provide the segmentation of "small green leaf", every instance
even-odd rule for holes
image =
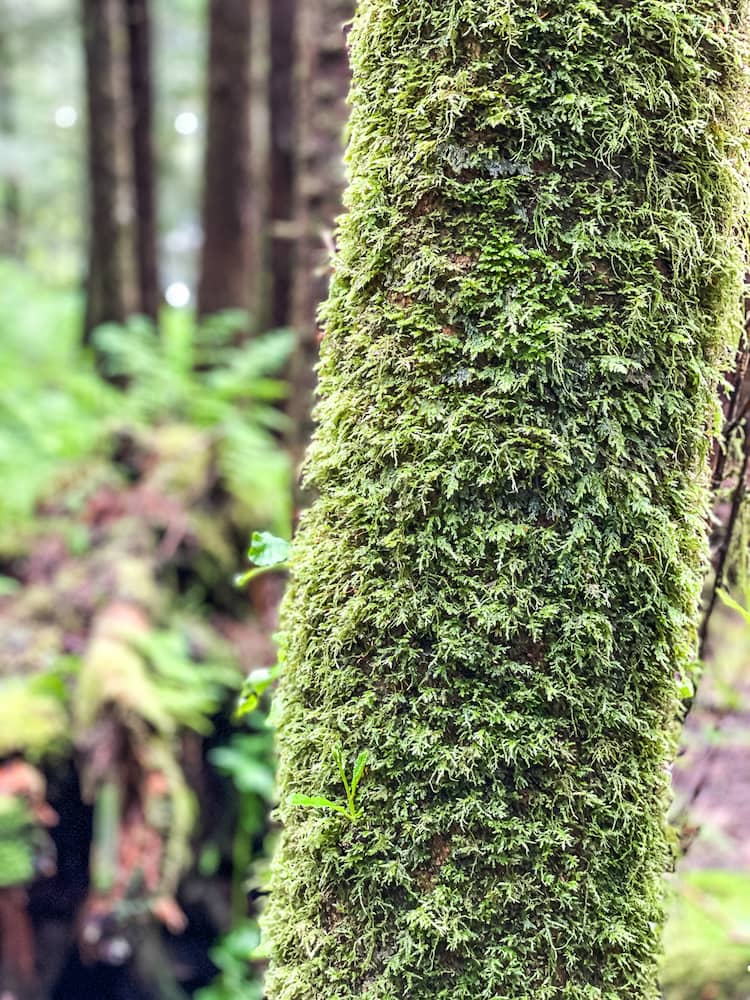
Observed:
[[[726,591],[722,589],[718,589],[717,593],[722,602],[728,607],[740,614],[746,623],[750,625],[750,612],[741,605]]]
[[[290,548],[289,542],[268,532],[254,532],[251,539],[251,543],[246,556],[255,566],[234,578],[234,585],[240,588],[256,577],[267,572],[287,568]]]
[[[345,816],[349,816],[347,809],[338,803],[335,803],[323,796],[308,796],[303,794],[295,793],[289,797],[289,804],[299,806],[315,808],[326,808],[331,809]]]
[[[677,678],[677,685],[678,695],[681,700],[685,700],[693,698],[695,694],[695,686],[690,678],[680,674]]]
[[[282,565],[288,561],[290,548],[289,542],[268,532],[254,532],[251,539],[251,543],[247,553],[247,559],[259,568],[268,568]]]
[[[616,374],[627,374],[631,366],[629,359],[618,356],[613,355],[609,356],[602,356],[599,360],[598,364],[601,371]]]
[[[332,753],[333,759],[336,765],[348,799],[351,800],[351,791],[347,777],[343,748],[341,743],[337,743],[332,749]]]
[[[262,696],[273,684],[279,676],[281,671],[281,665],[278,661],[274,666],[261,668],[251,672],[246,679],[239,695],[234,715],[236,719],[241,719],[256,708]]]
[[[242,719],[256,709],[260,701],[260,697],[257,691],[250,689],[247,693],[243,690],[238,699],[233,718],[237,721]]]
[[[362,751],[358,756],[355,762],[351,784],[351,793],[353,799],[354,797],[359,783],[368,762],[368,751]]]

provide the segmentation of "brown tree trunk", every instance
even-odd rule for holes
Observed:
[[[292,299],[292,324],[297,332],[297,346],[289,368],[292,387],[288,409],[292,422],[290,444],[293,460],[299,464],[312,431],[311,413],[316,385],[315,367],[318,357],[319,333],[316,310],[327,294],[335,219],[340,212],[345,176],[343,160],[343,135],[348,112],[346,102],[350,79],[345,27],[354,12],[354,0],[300,0],[297,19],[298,97],[296,216],[298,231]]]
[[[85,43],[88,114],[88,140],[90,203],[90,255],[85,326],[85,340],[89,339],[94,328],[104,322],[123,322],[138,309],[134,248],[135,206],[130,138],[132,119],[130,103],[127,27],[121,0],[81,0]]]
[[[152,30],[150,0],[125,0],[128,21],[130,80],[133,119],[132,140],[133,167],[137,215],[136,234],[137,270],[140,312],[156,322],[160,303],[157,240],[157,219],[153,127]]]
[[[0,207],[0,253],[11,256],[20,256],[21,244],[21,199],[18,178],[15,167],[7,168],[2,177],[2,203]],[[0,135],[7,141],[13,141],[17,133],[14,93],[12,80],[13,64],[7,32],[0,27]]]
[[[252,252],[251,225],[250,61],[252,0],[210,0],[207,127],[203,207],[203,225],[204,237],[201,255],[198,300],[198,315],[205,316],[230,308],[249,309],[251,287],[250,264]]]
[[[283,327],[291,322],[291,297],[293,266],[292,244],[294,207],[293,200],[294,183],[295,99],[295,18],[298,0],[270,0],[270,80],[269,93],[270,115],[270,213],[271,221],[270,262],[271,282],[270,322],[273,327]]]

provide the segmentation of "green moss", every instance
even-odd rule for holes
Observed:
[[[317,432],[306,473],[319,497],[299,529],[284,616],[284,674],[279,730],[283,832],[265,924],[272,952],[266,995],[274,1000],[653,1000],[663,911],[663,875],[672,855],[665,820],[681,680],[694,658],[696,609],[704,556],[705,466],[719,368],[739,337],[745,176],[745,6],[734,0],[516,3],[506,0],[361,0],[352,35],[354,75],[348,204],[325,322]],[[294,807],[289,796],[341,794],[330,748],[341,740],[348,761],[367,749],[369,764],[357,795],[365,814],[355,825],[329,811]]]

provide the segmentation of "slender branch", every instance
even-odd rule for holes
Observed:
[[[750,460],[750,444],[747,425],[750,412],[750,297],[745,298],[745,322],[735,355],[734,369],[728,379],[731,387],[724,401],[724,424],[716,448],[711,480],[711,487],[716,507],[719,494],[727,479],[727,465],[735,435],[744,428],[741,465],[733,492],[729,516],[724,530],[712,556],[714,573],[699,629],[699,658],[703,660],[709,631],[711,618],[716,605],[718,591],[723,583],[734,533],[746,491],[748,467]],[[750,285],[750,274],[745,281]]]
[[[748,468],[750,461],[750,445],[747,432],[743,444],[743,457],[736,485],[733,491],[730,512],[726,528],[717,552],[714,577],[711,585],[709,597],[699,631],[699,657],[703,659],[710,621],[716,603],[719,590],[723,584],[727,561],[735,529],[746,492],[746,483]]]

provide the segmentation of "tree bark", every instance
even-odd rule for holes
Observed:
[[[137,213],[136,226],[136,250],[140,312],[156,322],[161,299],[158,264],[158,228],[153,123],[152,26],[150,0],[125,0],[128,20],[130,81],[133,120],[132,139],[133,167]]]
[[[324,320],[317,433],[308,457],[308,482],[318,496],[299,524],[284,607],[278,721],[281,838],[264,923],[271,953],[267,999],[408,1000],[656,1000],[664,873],[673,860],[665,817],[683,681],[695,661],[699,588],[705,566],[709,428],[715,424],[718,375],[739,338],[744,262],[738,239],[748,203],[745,8],[738,0],[711,0],[686,12],[681,0],[650,6],[606,2],[581,4],[360,0],[351,39],[354,74],[347,202]],[[356,793],[352,793],[356,758],[368,754]]]
[[[90,200],[89,266],[85,326],[86,341],[99,324],[107,322],[122,323],[138,309],[137,283],[135,269],[135,203],[130,136],[132,121],[129,84],[127,24],[121,0],[81,0],[85,49],[88,113],[88,149]]]
[[[228,309],[249,309],[251,284],[250,264],[252,255],[251,202],[250,84],[251,0],[209,0],[209,45],[207,131],[203,209],[204,240],[201,255],[198,301],[199,315],[204,316]]]
[[[5,255],[17,257],[21,255],[21,195],[19,182],[15,166],[11,165],[5,172],[2,181],[3,186],[2,205],[2,221],[0,225],[0,252]],[[12,144],[17,138],[17,126],[13,80],[13,55],[6,30],[0,28],[0,137]]]
[[[298,4],[297,0],[270,0],[270,80],[269,93],[270,115],[270,192],[269,205],[271,224],[270,255],[271,298],[270,307],[270,322],[273,327],[283,327],[291,322],[291,294],[293,267],[292,219],[293,219],[295,116],[295,19]]]
[[[312,431],[312,416],[320,335],[317,312],[328,291],[335,219],[340,214],[345,177],[343,152],[350,73],[344,28],[355,12],[353,0],[300,0],[297,29],[297,100],[298,116],[295,172],[296,176],[295,216],[297,236],[292,301],[292,324],[297,334],[296,348],[290,364],[291,391],[288,411],[291,418],[290,445],[295,466],[299,465]],[[297,499],[300,504],[305,500],[300,489]]]

